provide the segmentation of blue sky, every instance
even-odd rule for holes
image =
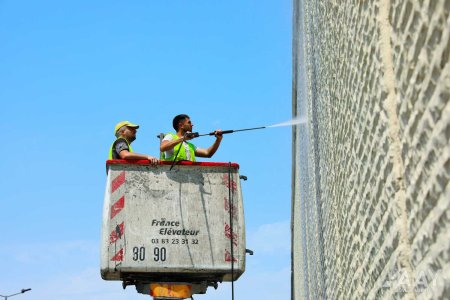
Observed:
[[[121,282],[104,282],[99,275],[99,254],[103,200],[105,185],[105,162],[110,145],[114,139],[113,128],[118,121],[129,120],[141,126],[133,146],[136,152],[158,155],[158,133],[170,131],[173,116],[180,113],[189,113],[194,124],[194,130],[204,134],[218,128],[225,130],[269,125],[291,119],[291,61],[292,3],[284,0],[240,1],[46,1],[0,0],[0,123],[3,130],[3,145],[0,149],[0,187],[2,192],[0,199],[2,238],[0,249],[3,265],[0,275],[0,295],[12,294],[23,288],[33,288],[31,292],[17,296],[23,299],[146,299],[131,287],[122,291]],[[242,184],[247,232],[247,247],[255,251],[255,255],[248,257],[246,272],[235,284],[235,299],[289,299],[290,289],[291,127],[279,127],[226,135],[219,150],[210,161],[235,162],[240,164],[240,171],[250,179]],[[207,295],[197,295],[196,299],[230,299],[231,292],[230,283],[223,283],[218,290],[209,289]],[[196,146],[207,147],[214,141],[210,136],[195,139]]]

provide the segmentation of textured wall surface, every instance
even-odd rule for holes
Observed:
[[[293,61],[293,111],[295,116],[307,116],[307,125],[294,127],[293,138],[293,299],[450,299],[450,293],[450,0],[418,0],[340,1],[294,0]]]

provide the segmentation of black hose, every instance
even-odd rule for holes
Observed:
[[[170,172],[176,163],[176,160],[178,156],[181,149],[182,146],[183,148],[183,144],[185,140],[186,135],[183,135],[183,138],[180,144],[180,147],[179,147],[177,152],[175,156],[171,166],[169,170]]]
[[[231,257],[231,274],[232,294],[232,300],[234,300],[234,254],[233,233],[233,215],[232,196],[231,169],[231,162],[229,162],[228,173],[228,177],[229,203],[229,212],[230,232],[230,237]]]

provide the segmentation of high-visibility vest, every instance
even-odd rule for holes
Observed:
[[[186,151],[184,146],[182,144],[186,143],[188,145],[190,154],[190,161],[196,162],[195,153],[195,146],[191,143],[190,143],[186,141],[185,142],[177,144],[173,149],[173,153],[170,157],[166,158],[164,151],[162,155],[162,160],[168,161],[172,161],[175,159],[175,155],[178,153],[176,160],[179,161],[184,160],[188,160],[186,155]],[[174,140],[179,138],[176,134],[172,133],[168,133],[173,137]]]
[[[126,142],[128,146],[128,150],[129,152],[133,152],[133,150],[130,144],[125,138],[121,137],[120,137],[113,142],[110,148],[109,153],[108,159],[111,160],[113,159],[113,147],[115,144],[119,139],[123,139],[125,142],[126,140]]]

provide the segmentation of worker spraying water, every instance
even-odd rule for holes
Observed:
[[[221,142],[223,133],[221,130],[217,130],[209,135],[215,135],[216,139],[214,143],[209,148],[200,148],[188,141],[198,136],[199,135],[192,134],[193,124],[189,116],[185,114],[181,114],[174,117],[172,124],[174,129],[176,130],[176,133],[169,133],[165,135],[161,142],[160,149],[162,153],[161,159],[167,161],[177,161],[186,160],[194,162],[196,161],[196,157],[202,157],[211,158],[215,153],[219,147]]]
[[[222,135],[238,132],[255,130],[269,128],[273,127],[290,126],[301,124],[306,122],[306,118],[302,117],[298,117],[291,120],[267,126],[262,126],[258,127],[232,130],[217,130],[213,132],[202,134],[197,133],[199,132],[192,132],[193,125],[188,115],[182,114],[176,116],[173,120],[173,127],[176,131],[176,133],[167,133],[161,141],[160,150],[162,154],[161,160],[174,161],[178,161],[187,160],[195,162],[197,157],[212,157],[219,147],[222,139]],[[216,137],[216,141],[207,149],[198,148],[193,144],[188,141],[201,136],[214,136]]]
[[[306,117],[302,116],[300,116],[284,122],[278,123],[272,125],[250,128],[231,130],[224,130],[219,132],[222,134],[227,134],[244,131],[248,131],[262,129],[277,127],[289,126],[293,126],[306,123]],[[215,132],[206,133],[204,134],[200,134],[197,132],[188,132],[186,133],[187,137],[191,139],[196,137],[207,136],[211,136],[216,134],[216,130]]]

